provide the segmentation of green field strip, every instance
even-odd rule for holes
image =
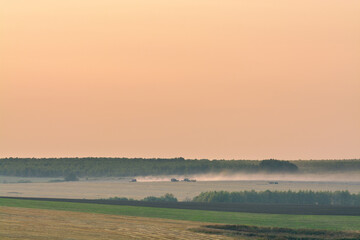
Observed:
[[[299,215],[277,214],[263,214],[253,213],[231,212],[226,212],[199,210],[192,210],[148,207],[142,207],[98,204],[62,202],[28,200],[10,199],[0,199],[0,206],[57,210],[81,212],[118,215],[161,218],[167,219],[218,223],[233,224],[252,225],[268,227],[302,228],[336,230],[353,231],[360,231],[360,216],[343,216],[321,215]]]

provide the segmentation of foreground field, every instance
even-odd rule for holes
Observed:
[[[301,228],[334,230],[357,231],[360,229],[360,216],[340,216],[298,215],[276,214],[259,214],[251,213],[229,212],[221,212],[198,210],[172,209],[166,208],[143,207],[125,206],[81,203],[53,202],[28,200],[6,199],[0,199],[0,206],[30,208],[71,211],[117,215],[145,217],[151,217],[178,220],[182,220],[200,222],[252,225],[270,227]]]
[[[192,230],[197,232],[220,235],[231,236],[237,239],[245,239],[267,240],[271,239],[282,240],[346,240],[356,240],[360,239],[360,232],[351,231],[336,231],[322,230],[302,229],[298,229],[270,227],[262,227],[242,225],[206,225],[199,228]]]
[[[49,210],[44,210],[24,208],[0,207],[0,239],[5,240],[16,239],[39,240],[45,239],[60,240],[64,240],[117,239],[124,239],[128,240],[139,239],[197,239],[202,240],[219,239],[231,239],[224,236],[211,235],[189,231],[190,228],[198,227],[203,223],[162,219],[111,215]]]
[[[232,191],[254,190],[258,191],[271,190],[285,191],[289,190],[296,191],[302,190],[325,191],[348,190],[352,193],[360,193],[360,182],[302,182],[280,181],[279,184],[270,184],[266,181],[229,181],[189,182],[177,182],[173,183],[169,181],[165,182],[142,182],[130,183],[126,181],[115,180],[111,181],[106,181],[90,181],[70,182],[48,183],[10,183],[4,184],[0,183],[0,196],[27,197],[67,198],[79,198],[94,199],[116,197],[124,197],[138,199],[150,196],[162,196],[167,193],[172,193],[181,201],[192,198],[205,191],[221,191],[219,190],[234,192]],[[18,180],[32,181],[31,178],[19,178]],[[11,182],[8,178],[7,182]]]

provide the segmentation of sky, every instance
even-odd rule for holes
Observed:
[[[277,0],[85,0],[0,0],[0,157],[163,157],[207,158],[212,159],[337,159],[360,158],[360,0],[307,0],[299,1]]]

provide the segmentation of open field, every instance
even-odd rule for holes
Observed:
[[[137,199],[141,199],[148,196],[162,196],[167,193],[172,193],[181,201],[192,198],[202,192],[207,191],[221,190],[228,191],[233,191],[254,190],[258,191],[271,190],[285,191],[290,190],[296,191],[301,190],[326,191],[347,190],[353,193],[360,193],[360,182],[311,182],[279,181],[279,184],[270,184],[266,181],[212,181],[184,182],[142,182],[130,183],[126,181],[109,181],[88,181],[70,182],[48,183],[16,183],[0,184],[0,196],[29,197],[67,198],[81,198],[92,199],[116,197],[124,197]]]
[[[321,230],[303,229],[279,228],[275,227],[271,228],[267,227],[262,227],[242,225],[207,225],[200,228],[194,229],[192,231],[198,232],[219,235],[231,236],[237,239],[245,239],[267,240],[271,239],[278,240],[293,240],[297,239],[306,240],[356,240],[360,239],[360,232],[338,231]]]
[[[204,223],[164,219],[111,215],[76,212],[37,209],[4,207],[0,207],[0,239],[5,240],[15,239],[40,240],[46,239],[59,240],[63,240],[118,239],[130,240],[137,239],[197,239],[202,240],[219,239],[233,239],[223,236],[211,235],[189,231],[189,228],[198,227]]]
[[[26,177],[8,176],[0,176],[0,184],[5,183],[23,183],[21,182],[28,183],[44,183],[48,182],[52,180],[62,180],[65,178],[57,178],[39,177]]]
[[[308,215],[329,215],[352,216],[360,216],[360,206],[339,206],[295,204],[273,204],[251,203],[234,203],[202,202],[160,202],[138,201],[115,200],[95,199],[73,199],[39,198],[29,198],[7,197],[0,197],[0,199],[9,200],[31,200],[40,201],[61,202],[84,203],[96,204],[115,205],[127,206],[144,207],[169,208],[178,209],[203,210],[209,211],[232,212],[258,213],[275,214],[285,214]]]
[[[151,217],[178,220],[218,223],[233,224],[252,225],[269,227],[301,228],[334,230],[357,231],[360,229],[360,216],[333,216],[329,215],[325,216],[315,215],[297,215],[275,214],[262,214],[252,213],[208,211],[200,210],[173,209],[167,208],[141,207],[97,204],[58,202],[54,202],[27,200],[7,199],[0,199],[0,206],[11,207],[17,207],[41,209],[56,210],[106,214],[143,217]]]

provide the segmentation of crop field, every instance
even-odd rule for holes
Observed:
[[[0,207],[0,239],[5,240],[25,239],[30,240],[43,240],[47,239],[58,240],[67,240],[116,239],[125,239],[127,240],[140,239],[148,240],[153,239],[191,239],[208,240],[233,239],[224,236],[210,235],[203,233],[198,233],[188,230],[204,224],[199,222],[194,222],[164,219],[111,215],[86,213],[80,212],[62,211],[26,208]]]
[[[253,213],[231,212],[180,209],[145,207],[126,206],[82,203],[55,202],[27,200],[9,199],[0,199],[0,208],[7,207],[29,208],[53,210],[59,210],[79,212],[128,216],[145,217],[150,217],[177,220],[216,223],[233,224],[252,225],[266,227],[301,228],[351,231],[358,231],[360,228],[360,216],[336,216],[328,215],[324,216],[320,215],[300,215],[278,214],[263,214]]]
[[[0,196],[27,197],[67,198],[79,198],[94,199],[116,197],[124,197],[137,199],[141,199],[148,196],[162,196],[167,193],[171,193],[181,201],[190,199],[202,192],[207,191],[221,190],[228,191],[257,190],[255,191],[273,190],[285,191],[290,190],[296,191],[301,190],[326,191],[348,190],[352,193],[360,193],[360,182],[329,182],[279,181],[278,184],[270,184],[266,181],[209,181],[187,182],[177,182],[173,183],[168,181],[158,182],[141,182],[131,183],[127,181],[115,180],[98,181],[61,182],[54,183],[50,182],[12,183],[0,183]],[[22,178],[16,180],[31,181],[31,178]],[[15,181],[13,177],[11,181]]]
[[[0,198],[8,201],[13,200],[33,200],[37,201],[60,202],[81,203],[100,204],[111,205],[128,206],[143,207],[166,208],[180,209],[201,210],[211,211],[230,212],[260,213],[273,214],[284,214],[307,215],[328,215],[351,216],[360,216],[360,206],[341,206],[294,204],[278,204],[246,203],[233,203],[201,202],[160,202],[138,201],[117,200],[95,199],[83,199],[51,198],[32,198],[10,197],[0,197]]]

